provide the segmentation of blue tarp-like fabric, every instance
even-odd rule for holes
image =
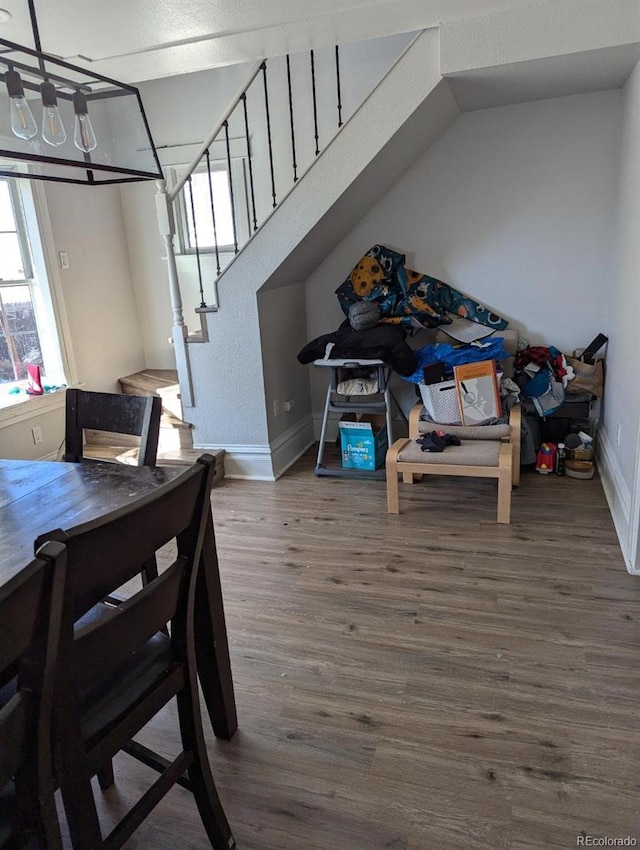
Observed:
[[[403,379],[417,384],[422,383],[424,379],[423,370],[424,366],[437,362],[442,362],[447,366],[449,371],[453,372],[453,366],[488,360],[499,360],[506,359],[511,356],[503,347],[504,337],[493,337],[483,340],[482,345],[456,346],[446,343],[427,345],[415,351],[418,366],[414,373]]]

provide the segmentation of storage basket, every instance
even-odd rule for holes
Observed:
[[[461,424],[461,420],[455,381],[451,380],[433,384],[419,384],[420,391],[423,403],[429,417],[435,422],[443,424]]]

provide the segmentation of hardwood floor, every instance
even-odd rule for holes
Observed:
[[[524,472],[520,489],[514,492],[511,526],[495,524],[495,481],[476,479],[432,479],[401,487],[401,515],[386,515],[385,482],[313,477],[311,452],[276,483],[225,480],[212,496],[225,598],[240,729],[232,742],[218,742],[206,725],[210,756],[221,797],[241,850],[536,850],[575,847],[577,835],[640,838],[639,800],[640,778],[640,579],[627,575],[599,481],[582,481]],[[209,846],[192,799],[186,790],[175,788],[127,846],[141,850],[200,850]],[[134,799],[147,779],[146,769],[121,755],[115,765],[117,785],[102,797],[105,822]],[[147,730],[147,740],[169,753],[178,749],[174,713],[169,710]]]

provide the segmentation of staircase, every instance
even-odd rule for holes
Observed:
[[[193,424],[194,445],[206,449],[226,448],[226,475],[274,480],[314,439],[311,416],[300,413],[287,434],[281,422],[273,422],[273,405],[265,387],[265,373],[281,367],[268,361],[272,317],[262,314],[258,295],[302,283],[377,201],[460,113],[447,82],[440,77],[438,32],[430,29],[418,35],[375,89],[308,170],[227,267],[219,279],[219,303],[216,310],[202,313],[203,333],[196,344],[174,324],[174,343],[185,418]],[[295,368],[295,351],[286,352],[285,368]],[[272,332],[285,337],[290,334],[284,324]],[[304,315],[288,319],[306,324]]]

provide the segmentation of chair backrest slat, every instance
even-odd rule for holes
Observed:
[[[84,429],[104,431],[140,437],[140,446],[138,465],[154,465],[157,454],[162,403],[160,397],[92,392],[73,388],[66,391],[65,455],[64,460],[77,463],[83,458],[83,433]]]
[[[4,787],[14,776],[24,756],[26,734],[33,733],[33,729],[29,729],[29,720],[31,716],[29,695],[18,691],[0,711],[0,736],[1,740],[0,749],[0,788]]]
[[[2,641],[0,641],[0,670],[5,669],[23,655],[42,626],[42,601],[45,594],[45,585],[47,574],[42,562],[37,559],[19,573],[14,581],[6,584],[0,591],[0,610],[2,617]]]
[[[187,558],[179,558],[155,580],[133,596],[113,609],[105,616],[76,631],[74,655],[78,661],[74,671],[75,685],[82,690],[94,679],[98,669],[103,677],[116,669],[141,645],[159,631],[175,616],[179,603],[181,587],[185,577],[185,569],[188,565]]]
[[[58,540],[67,544],[70,567],[68,579],[75,602],[75,616],[77,620],[93,606],[139,573],[141,564],[153,557],[162,546],[176,538],[179,542],[192,521],[193,505],[200,496],[204,472],[202,464],[198,463],[177,478],[130,505],[112,512],[96,520],[66,531],[59,529],[41,534],[37,541]]]

